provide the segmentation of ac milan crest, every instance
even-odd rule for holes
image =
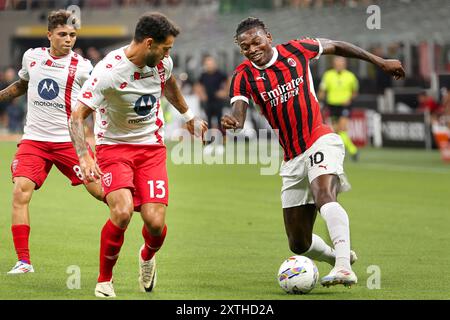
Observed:
[[[297,63],[296,62],[293,58],[288,58],[287,60],[288,64],[292,67],[296,67]]]

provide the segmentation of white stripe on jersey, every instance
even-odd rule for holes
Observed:
[[[69,142],[71,141],[67,123],[68,115],[71,111],[71,107],[75,105],[77,96],[82,86],[88,77],[93,68],[90,62],[72,51],[70,54],[60,58],[55,58],[50,55],[48,48],[29,49],[23,56],[22,67],[18,74],[20,78],[29,82],[27,94],[28,96],[26,122],[22,139],[27,139],[39,141],[56,142]]]
[[[127,58],[124,51],[127,47],[123,47],[109,53],[95,68],[91,76],[82,89],[78,97],[79,101],[96,111],[95,135],[97,145],[106,144],[164,144],[164,133],[163,129],[164,121],[160,100],[164,87],[165,81],[170,78],[173,66],[171,57],[164,58],[157,67],[149,67],[139,68]]]

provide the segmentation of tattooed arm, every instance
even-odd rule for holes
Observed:
[[[342,41],[338,41],[320,38],[321,39],[317,39],[321,44],[323,48],[323,54],[331,54],[351,58],[355,58],[363,60],[372,63],[381,68],[385,72],[393,76],[397,80],[405,77],[405,72],[400,61],[393,59],[384,59],[380,57],[370,53],[363,49],[357,46],[347,42]]]
[[[245,101],[241,100],[237,100],[233,103],[232,108],[232,114],[230,115],[224,115],[221,120],[222,127],[226,130],[229,129],[241,129],[244,127],[244,123],[246,118],[246,113],[248,106],[248,105]]]
[[[73,144],[79,159],[81,171],[85,180],[89,182],[97,182],[101,177],[102,173],[96,162],[94,160],[90,155],[87,149],[87,144],[85,139],[84,128],[84,120],[94,111],[82,103],[78,101],[75,111],[72,112],[69,122],[69,130],[72,141]]]
[[[0,91],[0,102],[5,102],[9,101],[26,93],[28,88],[28,81],[22,80],[24,79],[19,79],[3,90]]]

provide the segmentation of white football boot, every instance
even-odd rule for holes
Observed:
[[[355,273],[350,269],[346,269],[342,267],[334,267],[327,276],[323,277],[321,280],[321,285],[326,287],[333,286],[339,284],[341,284],[347,287],[349,287],[357,283],[357,277]]]
[[[151,292],[156,285],[157,279],[156,262],[155,255],[149,261],[144,261],[141,256],[141,252],[144,248],[145,244],[141,246],[138,254],[139,258],[139,277],[138,279],[141,292]]]
[[[102,282],[97,283],[95,289],[95,295],[96,297],[105,298],[115,298],[116,296],[113,285],[113,280],[111,279],[110,281]]]
[[[29,273],[34,273],[34,269],[32,265],[24,262],[22,261],[18,261],[15,265],[7,274],[11,275],[15,275]]]

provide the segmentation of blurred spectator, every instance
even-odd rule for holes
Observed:
[[[213,128],[221,129],[220,123],[225,102],[228,96],[227,76],[223,72],[219,70],[215,58],[211,56],[206,56],[203,60],[203,71],[197,83],[194,87],[194,91],[199,98],[201,106],[204,110],[207,117],[208,127]],[[213,152],[217,155],[221,155],[224,151],[224,147],[222,144],[212,141],[203,150],[204,154],[212,154]]]
[[[343,57],[335,57],[333,60],[333,68],[325,72],[320,83],[319,98],[321,100],[325,100],[328,108],[333,125],[334,131],[339,134],[352,160],[357,161],[358,159],[358,148],[354,145],[347,132],[351,109],[353,100],[358,93],[359,87],[359,83],[357,78],[351,71],[347,70],[347,60]]]
[[[86,0],[86,6],[94,8],[108,8],[112,6],[113,2],[112,0]]]
[[[62,7],[67,8],[71,5],[75,5],[81,8],[83,8],[85,0],[65,0],[65,5]]]
[[[25,104],[24,97],[19,97],[10,102],[7,110],[8,118],[8,129],[10,133],[22,133],[23,129],[23,123],[25,115],[25,110],[24,106]]]
[[[134,6],[138,4],[139,0],[120,0],[119,3],[119,5],[123,7]]]
[[[385,89],[388,88],[392,87],[392,76],[391,76],[386,73],[380,68],[376,67],[375,70],[375,77],[376,93],[379,94],[384,94]],[[373,54],[374,54],[383,58],[387,58],[382,47],[377,47],[373,50]]]
[[[418,96],[418,105],[417,112],[424,113],[422,112],[429,111],[431,115],[437,115],[443,112],[443,109],[441,105],[439,105],[432,96],[428,95],[426,91],[422,91]]]
[[[74,48],[73,51],[78,54],[82,56],[83,57],[85,57],[84,53],[82,49],[78,47],[79,48]]]
[[[367,6],[375,2],[374,0],[289,0],[285,2],[287,2],[290,7],[296,8],[300,8],[315,7],[319,8],[323,7],[339,5],[342,6],[355,7],[363,5],[363,6]],[[277,2],[276,0],[273,2]]]
[[[2,130],[6,129],[8,123],[7,112],[8,102],[0,102],[0,130]],[[4,76],[5,74],[4,72],[0,71],[0,90],[2,90],[6,88],[9,84],[6,81]]]
[[[228,96],[226,85],[227,85],[227,76],[221,71],[218,68],[216,60],[211,56],[205,56],[203,63],[203,68],[204,70],[199,79],[194,89],[200,100],[203,108],[207,116],[207,120],[210,127],[220,128],[220,120],[222,116],[222,110],[225,104],[225,100]]]
[[[103,59],[103,55],[102,54],[99,50],[94,47],[89,47],[86,52],[86,58],[90,60],[93,66],[94,66],[100,61]]]
[[[7,103],[6,111],[7,115],[8,130],[12,133],[18,133],[22,132],[23,126],[23,122],[25,114],[25,106],[23,98],[17,98]],[[15,68],[10,67],[5,70],[4,75],[4,79],[6,86],[8,86],[17,80],[17,76]]]
[[[443,88],[442,91],[442,100],[443,116],[444,122],[450,130],[450,92],[447,88]]]

